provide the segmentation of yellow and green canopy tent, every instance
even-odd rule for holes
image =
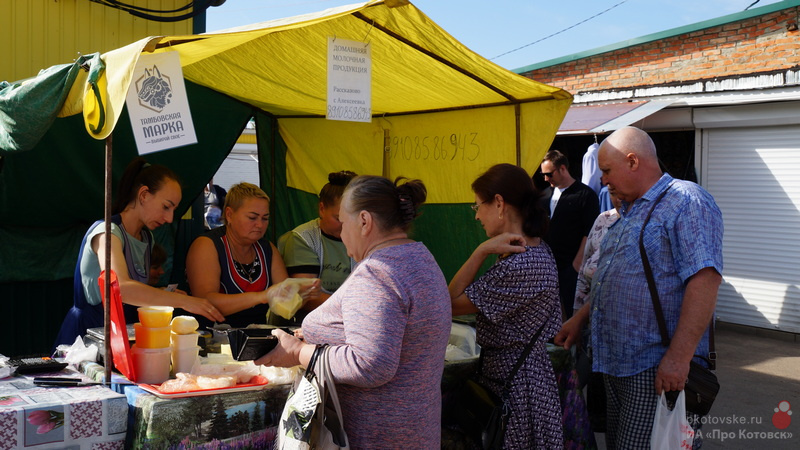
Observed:
[[[52,67],[34,78],[0,87],[0,256],[0,282],[55,280],[71,277],[80,237],[91,222],[103,215],[103,139],[113,136],[113,186],[127,162],[137,154],[124,100],[139,56],[150,51],[179,53],[198,143],[147,155],[148,161],[170,165],[182,178],[185,196],[181,206],[185,211],[217,169],[250,119],[256,122],[262,187],[273,197],[271,238],[316,215],[316,194],[331,172],[341,170],[423,179],[429,190],[428,203],[415,227],[415,237],[427,243],[449,277],[483,235],[465,204],[474,200],[469,183],[491,165],[502,162],[515,163],[533,172],[551,143],[573,97],[567,92],[526,78],[493,64],[465,47],[406,0],[377,0],[327,10],[320,13],[266,22],[214,34],[152,37],[104,54],[87,56],[72,64]],[[372,54],[372,119],[369,124],[326,120],[328,37],[367,42]]]

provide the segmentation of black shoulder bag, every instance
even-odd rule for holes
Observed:
[[[459,401],[456,414],[458,422],[463,431],[480,441],[483,449],[498,449],[502,448],[508,422],[511,412],[508,402],[513,381],[518,371],[529,355],[547,323],[546,320],[539,328],[517,360],[513,368],[504,382],[500,397],[495,394],[472,377],[467,379],[459,392]],[[479,369],[482,364],[482,353],[479,362]]]
[[[704,417],[708,413],[720,388],[716,375],[713,371],[716,367],[716,354],[714,344],[714,329],[713,322],[709,324],[709,357],[695,354],[694,357],[702,359],[708,363],[709,369],[693,360],[690,363],[690,368],[687,381],[684,388],[685,394],[686,410]],[[669,347],[670,341],[664,316],[652,271],[645,249],[643,240],[644,230],[656,206],[668,190],[669,185],[656,199],[643,223],[639,238],[639,247],[646,277],[658,324],[659,329],[662,339],[662,345]],[[678,393],[674,391],[674,395],[667,393],[673,402],[677,397]]]

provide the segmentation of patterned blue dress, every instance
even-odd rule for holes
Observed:
[[[499,396],[503,383],[527,344],[543,323],[544,328],[528,358],[521,367],[512,384],[510,399],[511,414],[503,448],[512,449],[557,449],[563,447],[561,409],[556,380],[545,344],[561,329],[561,317],[557,270],[552,252],[547,244],[543,242],[537,246],[527,246],[525,252],[501,258],[483,275],[466,289],[466,294],[479,311],[476,316],[477,341],[482,347],[483,356],[481,380]]]

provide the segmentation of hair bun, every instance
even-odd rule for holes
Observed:
[[[427,195],[427,190],[422,182],[417,179],[408,179],[404,177],[397,177],[394,182],[397,192],[397,197],[399,202],[398,209],[403,226],[410,223],[418,216],[419,206],[425,202]]]
[[[400,209],[402,216],[402,220],[404,224],[410,223],[415,219],[416,215],[416,209],[414,203],[411,198],[408,194],[402,193],[398,194]]]
[[[329,173],[328,178],[329,183],[336,186],[347,186],[351,179],[358,175],[351,171],[340,171],[336,172]]]

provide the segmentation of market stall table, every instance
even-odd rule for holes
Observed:
[[[126,448],[219,448],[223,442],[226,448],[272,448],[280,416],[291,385],[271,383],[260,388],[222,390],[217,393],[203,396],[165,395],[158,396],[130,382],[119,374],[112,374],[112,387],[125,394],[130,409]],[[590,428],[581,392],[577,387],[577,379],[570,352],[548,343],[548,349],[558,384],[561,401],[566,445],[575,448],[593,448],[595,444]],[[477,367],[477,357],[454,361],[446,361],[442,378],[443,411],[443,446],[464,444],[462,435],[449,424],[451,395]],[[89,378],[101,380],[104,372],[103,366],[95,363],[84,363],[81,369]]]
[[[128,419],[128,406],[124,395],[100,385],[73,387],[41,387],[34,384],[32,375],[10,377],[0,380],[0,450],[16,448],[58,449],[124,449]],[[37,376],[81,377],[81,373],[69,368],[55,374],[37,374]]]
[[[218,448],[223,441],[226,448],[271,448],[276,434],[278,420],[292,384],[269,383],[265,386],[221,389],[210,395],[196,395],[183,393],[155,395],[139,385],[129,383],[123,376],[115,373],[112,377],[112,384],[125,395],[130,411],[126,448],[164,448],[168,447],[201,449],[206,448]],[[103,367],[95,363],[84,363],[81,368],[90,378],[102,379]]]

